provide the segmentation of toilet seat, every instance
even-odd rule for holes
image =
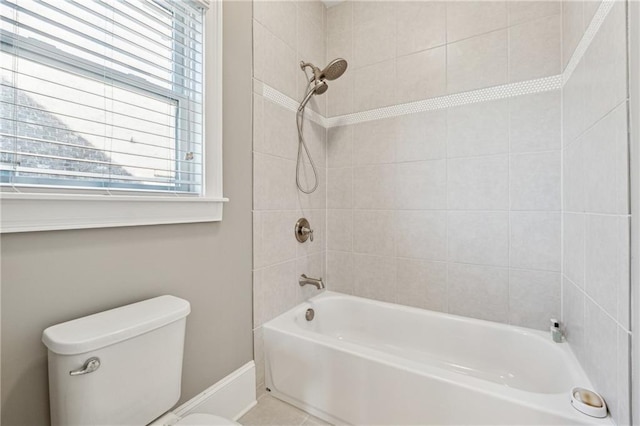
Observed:
[[[240,424],[231,420],[220,417],[215,415],[195,413],[196,414],[190,414],[186,416],[176,423],[174,425],[185,426],[225,426],[238,425]]]

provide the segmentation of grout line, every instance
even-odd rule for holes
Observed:
[[[622,324],[611,314],[589,295],[586,291],[571,280],[570,278],[563,274],[562,277],[563,278],[574,286],[579,292],[583,294],[585,302],[585,308],[586,306],[587,300],[592,303],[608,317],[614,322],[616,326],[622,329],[630,335],[632,334],[628,327]],[[586,318],[584,318],[583,320],[583,324],[586,324]],[[584,312],[585,317],[586,317],[586,308]]]

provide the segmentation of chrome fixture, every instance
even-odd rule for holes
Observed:
[[[297,111],[296,118],[299,142],[296,169],[296,183],[299,190],[307,194],[313,193],[317,188],[319,183],[315,164],[311,156],[303,135],[304,113],[307,104],[313,95],[320,95],[326,92],[328,88],[327,80],[331,81],[340,77],[346,70],[348,65],[346,59],[338,58],[332,61],[322,70],[311,63],[301,61],[300,66],[308,80],[305,96]],[[305,189],[300,182],[300,170],[303,158],[303,148],[312,167],[314,182],[312,189]],[[308,77],[306,70],[309,67],[312,71],[312,75]]]
[[[563,342],[563,334],[560,328],[560,324],[558,320],[556,319],[550,319],[551,324],[550,329],[551,334],[553,342],[559,343]]]
[[[100,367],[101,363],[99,357],[90,357],[84,364],[80,369],[72,370],[68,373],[72,376],[76,376],[83,375],[91,373],[95,371]]]
[[[303,243],[308,239],[313,243],[313,229],[310,228],[310,224],[306,218],[300,218],[296,223],[294,233],[295,231],[295,236],[298,242]]]
[[[313,309],[311,308],[310,308],[306,310],[305,314],[305,318],[307,321],[311,321],[314,319],[315,313]]]
[[[308,284],[313,285],[319,290],[325,288],[325,286],[321,278],[318,279],[307,277],[306,274],[302,274],[299,279],[299,284],[301,287]]]

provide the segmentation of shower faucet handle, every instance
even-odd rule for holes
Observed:
[[[298,242],[302,243],[307,241],[308,238],[313,243],[313,229],[310,228],[310,224],[306,218],[301,218],[296,222],[295,229],[295,236]]]

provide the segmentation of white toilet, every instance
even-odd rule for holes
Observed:
[[[47,328],[43,334],[43,341],[48,350],[49,384],[52,425],[76,426],[119,425],[146,425],[162,415],[178,401],[181,393],[181,377],[186,318],[190,311],[190,303],[174,296],[161,296],[155,298],[63,323]],[[189,414],[173,424],[183,426],[239,425],[233,421],[209,414]]]

